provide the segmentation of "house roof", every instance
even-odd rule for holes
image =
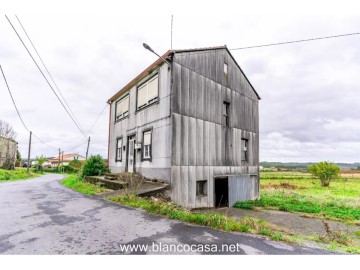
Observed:
[[[48,162],[58,162],[59,158],[60,157],[60,161],[70,161],[73,159],[69,159],[74,156],[79,156],[84,158],[84,157],[78,154],[74,153],[72,154],[60,154],[60,156],[52,157],[54,158],[49,159]]]
[[[200,51],[215,50],[225,49],[229,54],[235,63],[244,75],[246,79],[251,86],[255,93],[258,98],[261,99],[259,95],[256,91],[247,77],[233,56],[230,52],[226,45],[222,46],[206,47],[201,48],[183,49],[172,50],[168,50],[161,58],[159,58],[149,66],[131,81],[121,89],[107,101],[109,104],[114,101],[134,86],[140,81],[144,78],[155,69],[163,64],[164,64],[164,60],[162,59],[163,57],[165,59],[175,53],[194,52]]]

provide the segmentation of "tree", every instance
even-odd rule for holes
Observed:
[[[310,173],[317,178],[319,178],[323,187],[327,187],[330,185],[330,181],[338,176],[339,170],[340,172],[340,167],[335,164],[331,162],[324,161],[316,164],[310,165],[308,168]]]
[[[11,125],[5,121],[1,120],[0,121],[0,136],[6,138],[10,139],[14,139],[16,138],[16,134]]]
[[[36,157],[37,165],[36,163],[37,170],[42,170],[42,167],[43,163],[47,161],[47,158],[42,155],[40,157]]]

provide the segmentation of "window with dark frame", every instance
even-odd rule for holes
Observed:
[[[129,115],[129,94],[127,95],[118,101],[116,102],[115,115],[115,121],[121,120],[123,118]]]
[[[199,180],[197,181],[196,182],[196,196],[207,196],[207,180]]]
[[[143,159],[151,159],[151,153],[152,149],[151,145],[152,141],[152,130],[148,130],[150,131],[145,131],[143,134]]]
[[[243,138],[242,140],[241,138],[241,161],[248,161],[248,139]]]
[[[230,103],[224,101],[223,104],[223,124],[227,126],[228,128],[229,126],[229,121],[230,107]]]
[[[158,81],[158,75],[155,75],[137,88],[137,110],[141,109],[158,101],[159,88]]]
[[[116,149],[116,161],[122,161],[122,138],[118,138],[117,140]]]

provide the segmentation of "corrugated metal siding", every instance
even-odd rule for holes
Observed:
[[[173,195],[174,201],[186,207],[214,207],[214,177],[222,175],[249,174],[258,174],[259,132],[258,125],[258,98],[244,75],[225,49],[195,53],[189,52],[175,53],[172,71],[172,123],[172,180],[174,190]],[[196,180],[208,180],[208,195],[197,197],[195,193]],[[224,100],[230,102],[230,127],[224,126],[222,119],[222,108]],[[241,162],[241,138],[249,138],[248,162]],[[228,63],[228,80],[224,80],[224,62]]]
[[[229,188],[229,206],[233,206],[237,201],[241,201],[252,200],[258,198],[258,185],[257,176],[253,176],[247,175],[241,174],[243,175],[237,175],[229,176],[228,180]]]

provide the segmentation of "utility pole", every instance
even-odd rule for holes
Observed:
[[[59,173],[60,163],[60,153],[61,149],[59,147],[59,151],[58,162],[58,166],[57,170]]]
[[[88,154],[90,141],[90,136],[89,136],[87,148],[86,155],[86,160],[88,158]]]
[[[63,161],[64,151],[62,151],[62,159],[61,163],[62,167],[62,170],[64,170],[63,165]]]
[[[31,172],[30,171],[30,159],[31,147],[32,131],[30,131],[29,145],[28,152],[28,160],[27,169],[27,173]]]

